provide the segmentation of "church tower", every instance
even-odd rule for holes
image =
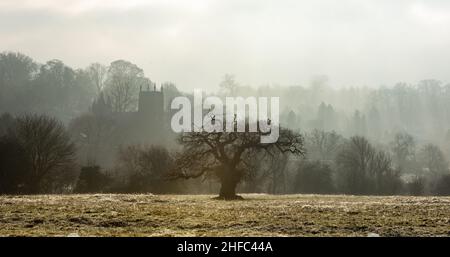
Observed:
[[[153,90],[150,90],[150,87],[147,88],[147,90],[140,90],[139,94],[139,98],[138,111],[140,115],[144,117],[161,118],[164,116],[164,98],[162,89],[161,87],[161,91],[156,91],[156,84],[153,84]]]
[[[138,113],[137,112],[140,133],[143,140],[148,143],[152,143],[157,142],[161,139],[164,134],[165,124],[164,105],[164,101],[163,90],[157,91],[155,82],[152,86],[148,85],[147,90],[140,90],[139,94]]]

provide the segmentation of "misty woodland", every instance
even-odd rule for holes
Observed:
[[[83,69],[70,68],[58,59],[39,64],[30,57],[17,52],[2,52],[0,58],[0,194],[76,193],[133,193],[178,194],[205,193],[218,194],[221,199],[239,198],[238,193],[260,193],[283,194],[299,193],[389,195],[450,195],[450,84],[430,79],[413,84],[400,83],[381,88],[351,87],[337,89],[329,85],[326,75],[317,77],[307,85],[242,85],[234,75],[225,75],[214,96],[280,96],[280,139],[274,144],[260,144],[258,133],[208,133],[204,132],[174,133],[170,128],[170,118],[174,111],[170,109],[171,100],[178,96],[192,97],[192,93],[179,91],[174,83],[152,81],[141,68],[129,61],[117,60],[107,65],[94,63]]]

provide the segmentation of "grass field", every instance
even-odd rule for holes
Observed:
[[[245,201],[224,201],[212,200],[212,195],[179,195],[173,196],[102,194],[100,195],[48,195],[26,196],[0,196],[0,236],[175,236],[365,236],[377,234],[381,236],[450,236],[450,197],[385,197],[351,196],[289,195],[278,196],[250,194],[244,195]]]

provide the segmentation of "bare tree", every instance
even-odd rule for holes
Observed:
[[[102,92],[104,85],[107,73],[107,68],[103,65],[99,63],[93,63],[87,68],[87,72],[91,81],[92,81],[95,86],[97,91],[97,96],[101,92]]]
[[[246,164],[246,172],[243,181],[245,183],[244,190],[247,192],[268,192],[274,194],[284,192],[286,192],[286,175],[289,156],[279,151],[270,153],[264,151],[246,156],[247,158],[244,160]]]
[[[112,108],[114,112],[123,112],[130,111],[136,108],[136,104],[138,95],[138,91],[140,87],[149,82],[144,76],[143,70],[136,65],[123,60],[113,61],[108,70],[108,77],[106,83],[106,96],[111,102]]]
[[[167,192],[172,185],[165,180],[165,176],[168,172],[174,161],[165,147],[156,146],[130,145],[125,147],[121,147],[119,153],[118,167],[125,173],[128,181],[128,190],[134,192],[151,192],[156,193]]]
[[[286,178],[286,170],[289,156],[279,151],[269,155],[265,159],[264,163],[265,169],[263,167],[263,177],[266,177],[270,179],[269,188],[269,193],[275,194],[281,192],[285,192],[286,188],[285,180]]]
[[[373,160],[375,155],[375,150],[364,137],[354,136],[350,140],[337,155],[336,160],[340,175],[340,185],[342,190],[346,193],[363,193],[367,192],[367,175],[369,172],[370,164]]]
[[[414,158],[415,152],[415,143],[414,138],[410,135],[406,133],[397,133],[394,137],[393,141],[390,143],[392,152],[394,156],[395,161],[399,169],[404,169],[406,166],[407,162],[412,160]]]
[[[425,169],[426,169],[434,174],[438,174],[447,173],[449,169],[449,165],[443,153],[438,146],[437,146],[433,144],[428,144],[424,146],[423,147],[419,153],[419,159]]]
[[[297,168],[293,183],[293,189],[295,193],[314,193],[324,194],[335,193],[334,189],[333,178],[332,179],[333,172],[330,166],[320,161],[313,161],[305,160],[300,163]]]
[[[13,132],[15,137],[26,153],[27,157],[30,161],[31,165],[31,172],[28,183],[29,191],[33,193],[38,192],[40,184],[46,175],[60,168],[71,166],[75,157],[75,147],[65,129],[62,123],[55,119],[44,115],[25,115],[17,119],[17,125],[15,131]]]
[[[376,150],[369,142],[366,138],[358,136],[353,136],[350,140],[339,153],[336,158],[336,162],[340,175],[340,182],[342,189],[345,193],[360,194],[374,193],[379,194],[391,193],[398,189],[399,180],[398,177],[398,172],[392,168],[392,163],[390,157],[385,152]]]
[[[342,137],[335,132],[327,132],[320,130],[314,129],[312,133],[307,136],[307,142],[310,147],[309,152],[313,155],[314,159],[318,159],[322,161],[330,160],[334,159],[336,152],[342,141]]]
[[[218,199],[224,199],[226,200],[242,198],[236,195],[236,186],[240,182],[249,166],[246,160],[259,152],[264,151],[271,155],[276,152],[297,154],[302,156],[305,152],[303,146],[304,141],[301,135],[286,129],[280,129],[280,136],[277,142],[269,144],[264,144],[260,143],[260,136],[264,133],[256,132],[244,132],[240,133],[230,132],[216,132],[212,133],[202,132],[184,133],[179,138],[179,142],[183,147],[182,152],[177,156],[176,163],[176,169],[169,175],[173,178],[197,178],[212,172],[220,179],[221,187]]]

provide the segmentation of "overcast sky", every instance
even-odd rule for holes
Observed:
[[[0,0],[0,51],[10,50],[23,52],[41,63],[57,57],[72,67],[84,67],[93,62],[109,63],[117,59],[129,60],[144,69],[146,75],[155,82],[174,81],[180,89],[205,88],[215,89],[225,73],[235,74],[240,83],[256,86],[275,82],[282,85],[306,84],[316,75],[328,75],[331,86],[390,85],[400,81],[414,83],[422,79],[433,78],[450,82],[450,1],[444,0],[277,0],[270,1],[258,0],[182,0],[178,1],[162,0]]]

